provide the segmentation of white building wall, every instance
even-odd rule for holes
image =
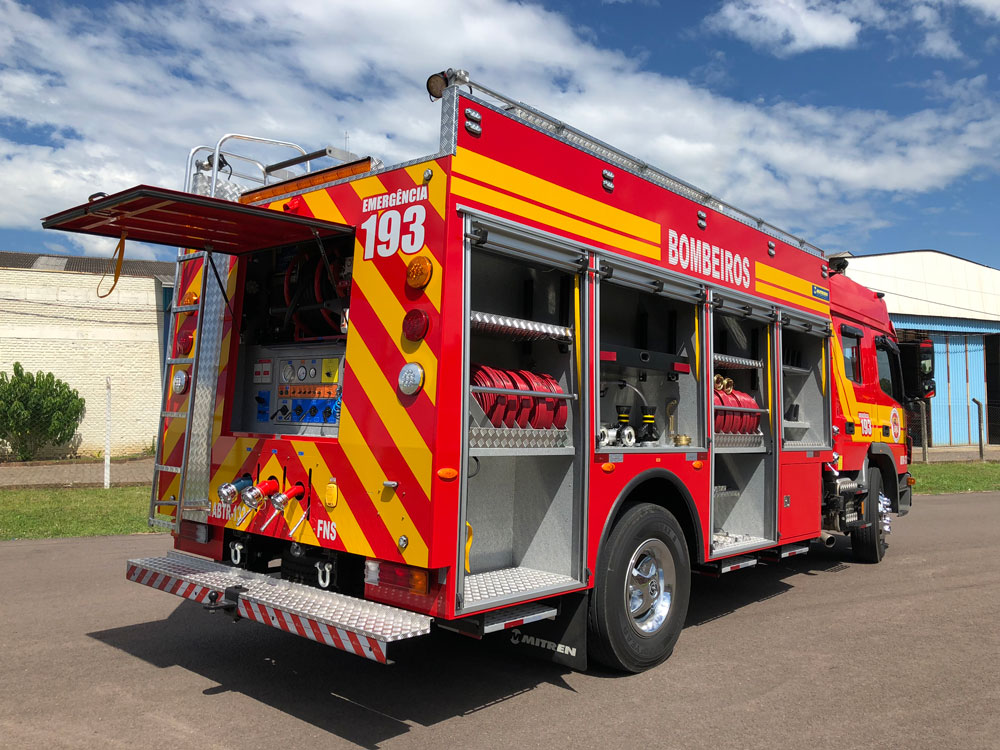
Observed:
[[[986,320],[1000,320],[1000,270],[934,251],[911,251],[891,254],[848,257],[847,276],[873,290],[885,292],[885,300],[890,314],[901,314]]]
[[[96,290],[99,277],[93,274],[0,268],[0,370],[10,373],[17,361],[29,372],[50,371],[86,398],[86,412],[78,431],[76,444],[48,450],[41,458],[64,455],[68,453],[95,454],[103,452],[105,440],[106,375],[112,378],[112,456],[148,450],[155,439],[159,417],[162,351],[162,284],[153,278],[122,276],[115,291],[106,299],[98,299]]]

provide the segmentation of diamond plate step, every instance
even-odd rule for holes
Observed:
[[[184,554],[170,551],[167,556],[128,560],[127,579],[202,603],[208,601],[210,592],[216,592],[220,600],[228,587],[240,586],[246,590],[239,594],[237,612],[240,616],[382,663],[391,663],[386,656],[387,643],[429,634],[432,618],[404,610],[270,577]]]
[[[485,614],[483,624],[483,632],[488,633],[511,628],[546,619],[554,619],[558,612],[557,608],[548,604],[536,602],[492,611]]]
[[[719,572],[722,574],[740,569],[756,566],[758,561],[755,557],[743,556],[738,556],[725,559],[720,562]]]
[[[473,608],[476,604],[520,598],[528,598],[523,594],[542,591],[548,592],[558,589],[564,590],[581,587],[581,583],[568,576],[541,571],[525,567],[513,567],[488,572],[466,575],[464,582],[464,606],[466,610]]]
[[[694,566],[692,572],[702,575],[714,578],[726,573],[741,569],[755,566],[758,562],[758,558],[753,556],[745,555],[726,558],[720,561],[711,561],[698,566]]]
[[[767,561],[774,561],[808,553],[810,549],[808,545],[789,544],[773,549],[763,551],[759,554],[760,559]]]

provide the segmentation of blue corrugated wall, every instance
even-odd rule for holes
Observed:
[[[977,410],[971,399],[976,398],[986,405],[984,336],[980,335],[931,334],[935,352],[935,377],[937,385],[937,394],[931,401],[932,440],[934,445],[962,445],[978,442],[978,421]]]
[[[965,445],[978,443],[978,413],[972,398],[977,398],[986,406],[986,371],[984,334],[1000,333],[1000,322],[967,319],[891,314],[891,318],[897,329],[929,331],[934,344],[936,395],[930,402],[931,409],[932,439],[934,445]]]

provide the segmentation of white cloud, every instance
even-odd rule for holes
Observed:
[[[822,48],[849,48],[856,44],[862,25],[838,4],[805,0],[726,0],[720,10],[705,20],[710,29],[729,33],[765,51],[778,56],[784,56]]]
[[[188,150],[231,131],[288,139],[310,148],[341,144],[348,130],[353,150],[396,162],[436,152],[439,109],[428,102],[423,83],[429,73],[450,66],[468,68],[475,79],[538,107],[773,222],[835,247],[886,221],[872,201],[881,194],[931,192],[980,169],[995,169],[1000,146],[1000,107],[983,80],[931,82],[935,90],[974,91],[975,95],[935,99],[932,106],[900,118],[884,112],[800,106],[790,103],[752,105],[717,96],[686,81],[643,70],[635,60],[581,37],[567,17],[534,6],[499,0],[442,0],[430,10],[407,1],[276,5],[268,0],[114,6],[111,12],[59,8],[46,18],[8,0],[0,0],[0,13],[8,23],[0,33],[0,116],[54,131],[51,144],[31,145],[0,139],[0,191],[17,198],[0,203],[0,228],[37,228],[37,218],[82,202],[94,191],[113,192],[141,182],[180,188]],[[73,241],[87,253],[109,254],[114,241],[81,239]],[[859,1],[851,4],[855,17],[876,18],[876,5]],[[809,16],[810,39],[849,39],[820,29]]]
[[[928,56],[946,59],[958,59],[964,57],[958,44],[945,24],[941,16],[939,9],[927,4],[917,4],[912,11],[914,20],[923,27],[924,36],[919,48],[922,53]]]
[[[708,30],[731,35],[748,43],[764,53],[784,57],[819,49],[845,49],[855,47],[864,31],[878,31],[910,38],[905,32],[913,31],[918,37],[915,41],[903,43],[893,37],[892,42],[920,55],[944,59],[961,59],[965,57],[956,38],[952,11],[960,7],[977,14],[984,22],[1000,22],[1000,0],[924,0],[918,3],[907,0],[723,0],[722,7],[705,20]]]

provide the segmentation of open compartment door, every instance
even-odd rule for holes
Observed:
[[[128,240],[238,255],[306,241],[353,233],[354,227],[290,213],[234,203],[224,200],[156,187],[140,185],[52,215],[42,220],[43,228],[118,238],[124,233]]]

